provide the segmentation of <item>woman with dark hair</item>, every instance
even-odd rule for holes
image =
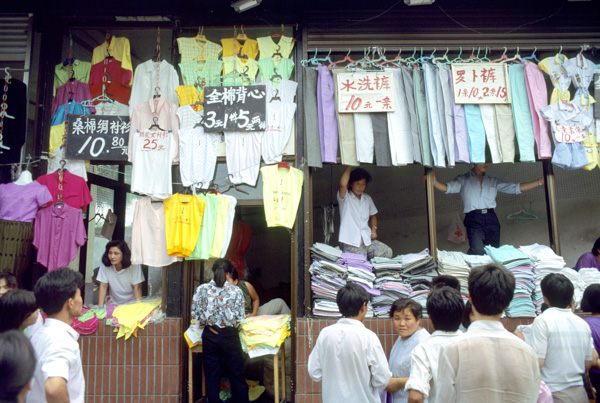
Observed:
[[[591,316],[583,318],[589,326],[591,330],[595,351],[600,352],[600,284],[592,284],[585,289],[581,302],[581,310],[584,312],[591,312]],[[600,369],[597,365],[599,360],[595,360],[593,365],[589,370],[589,377],[593,387],[596,389],[597,393],[600,393]],[[600,401],[597,396],[596,402]]]
[[[145,279],[139,264],[131,265],[131,252],[126,242],[122,240],[114,240],[107,243],[105,251],[103,255],[97,278],[100,283],[98,297],[98,305],[104,305],[107,292],[107,288],[109,288],[109,301],[117,305],[141,299],[142,295],[141,284]]]
[[[228,282],[226,273],[233,267],[227,259],[217,259],[213,265],[214,278],[208,283],[200,285],[195,292],[191,309],[192,321],[205,328],[202,334],[203,348],[203,366],[206,384],[208,402],[219,402],[222,366],[227,367],[232,393],[232,402],[248,402],[248,386],[245,379],[243,354],[238,332],[238,326],[244,318],[244,298],[240,288]]]
[[[340,179],[339,188],[337,198],[340,210],[340,230],[339,241],[344,251],[363,255],[369,259],[376,257],[392,257],[392,251],[390,247],[378,240],[377,225],[377,210],[370,196],[364,193],[367,185],[372,179],[370,174],[362,168],[354,168],[347,166]]]
[[[0,298],[2,298],[8,291],[20,288],[19,283],[17,277],[13,274],[7,271],[0,273]]]
[[[399,336],[390,353],[389,365],[392,372],[392,378],[386,390],[393,393],[393,403],[408,402],[409,393],[403,390],[410,375],[411,363],[411,354],[413,349],[419,344],[430,336],[429,332],[421,326],[422,308],[420,304],[410,299],[400,299],[393,302],[390,312],[390,317],[393,323],[393,329]]]
[[[36,366],[36,359],[33,347],[27,338],[20,332],[16,330],[10,330],[0,334],[0,402],[23,403],[29,390],[31,390],[31,382]]]
[[[39,310],[34,293],[30,291],[22,290],[11,290],[6,293],[4,297],[0,301],[0,332],[11,330],[18,330],[22,332],[28,327],[36,323],[39,315]]]
[[[582,268],[595,268],[600,271],[600,237],[595,242],[591,251],[581,255],[576,264],[573,268],[574,270],[578,271]]]

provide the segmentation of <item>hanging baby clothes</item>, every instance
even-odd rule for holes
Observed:
[[[28,267],[33,250],[32,240],[34,235],[33,222],[39,208],[44,206],[52,201],[52,197],[47,188],[38,182],[34,181],[25,185],[19,185],[15,183],[0,184],[0,245],[0,272],[8,271],[21,278],[24,270]]]
[[[439,83],[438,88],[438,109],[443,121],[445,125],[445,138],[446,140],[444,144],[445,148],[448,166],[453,168],[455,164],[454,125],[454,95],[451,88],[451,73],[448,65],[443,63],[437,62]]]
[[[225,233],[229,212],[230,198],[218,193],[209,196],[217,198],[219,201],[216,218],[216,225],[212,244],[210,249],[209,256],[211,258],[219,258],[223,248]]]
[[[421,149],[420,146],[421,142],[418,130],[418,123],[415,104],[414,93],[413,77],[411,69],[403,65],[401,68],[403,84],[405,91],[403,95],[405,97],[408,108],[410,120],[410,126],[413,148],[413,157],[415,162],[422,163]]]
[[[270,80],[273,75],[277,74],[281,75],[283,79],[289,79],[291,75],[294,68],[294,63],[291,59],[283,58],[272,58],[261,58],[258,62],[259,71],[260,71],[261,80],[265,81]]]
[[[211,41],[206,41],[198,40],[194,37],[181,37],[176,39],[179,52],[181,55],[181,62],[184,63],[191,61],[202,60],[214,60],[218,59],[223,49],[220,45]]]
[[[113,100],[128,106],[131,95],[131,88],[129,84],[131,80],[131,71],[121,68],[121,62],[113,58],[105,58],[104,60],[92,66],[91,70],[89,83],[91,96],[95,98],[101,95],[104,95]]]
[[[397,166],[412,164],[414,160],[413,153],[413,139],[411,131],[411,124],[409,110],[406,97],[404,95],[406,91],[402,77],[402,71],[399,69],[386,69],[393,74],[393,88],[395,95],[395,112],[387,112],[387,119],[392,165]]]
[[[198,91],[202,91],[205,86],[218,85],[218,80],[223,71],[223,61],[215,59],[208,59],[205,61],[197,61],[194,59],[179,64],[184,84],[188,85],[192,85],[196,87]]]
[[[83,222],[82,213],[80,209],[71,207],[67,204],[60,204],[41,209],[37,212],[34,224],[34,232],[33,245],[38,249],[37,256],[37,262],[41,264],[50,271],[67,266],[74,260],[80,247],[86,242],[87,237]]]
[[[174,137],[170,131],[152,130],[142,130],[134,133],[130,133],[132,146],[130,153],[132,165],[131,180],[131,191],[150,196],[154,199],[163,200],[172,195],[172,172],[171,167],[175,158],[177,147]]]
[[[62,62],[55,66],[54,80],[53,95],[55,95],[58,88],[67,82],[72,77],[83,83],[89,83],[91,67],[91,62],[83,61],[79,59],[73,58],[74,59],[70,65]],[[69,78],[69,69],[71,71],[71,75]]]
[[[266,86],[266,120],[267,126],[262,137],[262,157],[266,164],[274,164],[282,161],[282,157],[285,147],[289,140],[293,130],[294,117],[296,110],[296,105],[294,101],[298,83],[288,80],[283,79],[276,87],[270,80],[259,84]]]
[[[431,151],[433,158],[434,165],[437,167],[445,167],[445,140],[446,134],[445,117],[440,114],[437,101],[439,80],[438,77],[438,68],[430,63],[423,63],[423,70],[426,94],[427,110]],[[483,132],[479,135],[483,135]]]
[[[352,166],[356,166],[359,164],[357,159],[356,150],[356,145],[354,121],[352,114],[346,113],[341,113],[338,109],[338,93],[337,89],[338,85],[338,74],[343,73],[345,69],[333,69],[334,99],[335,104],[336,120],[338,127],[338,134],[340,155],[342,164]]]
[[[534,141],[532,117],[530,111],[525,78],[524,65],[520,64],[509,64],[509,80],[511,92],[511,103],[516,136],[521,162],[535,162],[534,149]]]
[[[186,195],[178,193],[163,201],[165,208],[165,222],[167,251],[170,256],[188,257],[194,249],[196,245],[201,227],[205,206],[205,202],[199,198],[193,195]]]
[[[132,227],[131,258],[132,264],[142,264],[155,267],[165,267],[182,259],[180,258],[168,255],[167,248],[165,218],[165,208],[163,202],[152,202],[150,196],[145,196],[138,200],[135,205]]]
[[[305,79],[303,84],[304,90],[304,120],[306,136],[306,156],[309,167],[313,167],[322,168],[321,148],[319,133],[319,123],[317,107],[317,91],[318,73],[316,69],[310,68],[304,68],[304,75]]]
[[[130,44],[128,38],[112,36],[110,38],[98,46],[94,48],[91,63],[94,65],[102,61],[107,57],[113,57],[120,62],[122,68],[133,73],[130,51]],[[133,81],[130,78],[129,85],[130,87]]]
[[[220,257],[223,258],[226,254],[229,246],[232,235],[233,223],[235,216],[235,209],[237,204],[237,200],[235,197],[227,195],[223,195],[229,199],[229,205],[226,218],[223,239],[223,243],[219,258]]]
[[[276,43],[271,36],[262,37],[256,38],[260,53],[260,59],[271,58],[275,53],[280,53],[283,58],[289,58],[295,44],[293,38],[282,35]]]
[[[203,201],[205,204],[201,223],[201,227],[195,247],[187,259],[192,260],[198,260],[200,259],[205,260],[209,258],[209,254],[214,238],[215,232],[215,228],[217,224],[217,214],[220,201],[218,198],[211,195],[198,194],[196,197]]]
[[[21,154],[21,148],[25,142],[26,134],[28,99],[27,87],[23,82],[14,78],[6,79],[0,80],[0,97],[7,96],[1,103],[7,108],[1,107],[0,111],[5,110],[6,115],[3,121],[3,127],[0,128],[0,134],[2,138],[0,142],[4,147],[0,149],[0,183],[7,183],[12,181],[11,168],[8,164],[20,162]]]
[[[225,85],[252,85],[255,81],[258,70],[258,63],[253,58],[246,59],[235,56],[223,57],[223,75],[224,77],[231,73],[238,73],[246,75],[248,78],[236,75],[232,75],[224,78],[222,84]]]
[[[325,66],[319,64],[318,69],[317,98],[318,117],[322,163],[337,163],[338,130],[336,117],[336,112],[334,96],[335,90],[332,72]]]
[[[203,125],[195,126],[203,120],[204,112],[195,112],[190,105],[181,106],[177,111],[177,115],[180,120],[179,138],[180,160],[180,167],[181,179],[183,186],[187,187],[193,184],[200,184],[201,188],[207,188],[213,179],[216,166],[218,146],[222,136],[218,133],[205,132]]]
[[[551,158],[552,154],[551,145],[551,141],[548,134],[548,127],[547,122],[539,112],[548,105],[548,100],[546,84],[543,74],[539,67],[534,63],[526,61],[524,69],[530,108],[532,119],[534,134],[537,146],[538,159],[546,159]]]
[[[425,167],[433,167],[433,159],[430,145],[429,128],[427,109],[426,93],[424,79],[422,70],[416,68],[412,70],[414,91],[414,96],[417,122],[417,126],[419,134],[422,162]]]
[[[303,175],[302,171],[293,167],[287,168],[279,167],[276,165],[262,167],[261,170],[263,181],[263,195],[265,214],[268,227],[281,226],[291,229],[294,224],[300,199],[302,195]]]
[[[228,178],[232,184],[240,184],[244,183],[254,187],[257,181],[260,167],[262,132],[224,132],[226,152],[226,160],[228,172]]]
[[[551,97],[551,104],[557,103],[561,100],[570,101],[570,95],[569,88],[571,81],[568,73],[564,67],[564,63],[568,60],[567,56],[562,54],[556,54],[555,56],[546,58],[541,61],[538,66],[542,71],[549,75],[554,88]]]
[[[70,100],[80,103],[86,100],[90,100],[92,99],[88,83],[83,83],[75,79],[69,81],[57,89],[55,98],[52,103],[52,116],[54,117],[59,106],[66,104]],[[89,109],[92,114],[96,114],[95,107],[90,107]]]
[[[60,190],[60,180],[58,170],[52,173],[38,177],[37,181],[48,188],[54,202],[58,201],[58,197],[62,192],[62,201],[66,204],[76,209],[85,209],[89,203],[93,200],[90,193],[88,185],[82,177],[75,175],[68,171],[63,171],[62,190]]]
[[[132,115],[136,106],[141,103],[146,102],[156,94],[157,87],[161,96],[172,103],[177,103],[178,99],[175,90],[179,85],[179,78],[177,73],[173,66],[164,59],[158,64],[151,59],[137,66],[134,77],[129,104],[130,110],[130,115]]]

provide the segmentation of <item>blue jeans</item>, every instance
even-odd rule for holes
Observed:
[[[493,209],[487,209],[487,213],[483,213],[482,210],[475,210],[470,212],[465,215],[464,224],[466,228],[470,247],[467,253],[471,255],[484,255],[484,245],[490,245],[494,247],[499,247],[500,243],[500,224],[496,215]]]

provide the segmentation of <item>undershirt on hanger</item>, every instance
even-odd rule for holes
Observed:
[[[256,59],[258,52],[258,42],[253,39],[247,39],[242,43],[235,38],[224,38],[220,40],[223,47],[223,60],[228,57],[236,55],[242,56],[244,55],[251,59]]]
[[[281,162],[284,149],[291,135],[293,128],[293,120],[296,110],[296,105],[293,101],[297,90],[297,83],[289,80],[283,80],[275,87],[273,83],[269,80],[258,84],[265,85],[267,94],[266,113],[267,128],[264,132],[262,139],[262,155],[266,164],[271,164]],[[277,95],[281,100],[271,100]]]
[[[189,85],[183,86],[177,86],[176,91],[180,106],[190,105],[194,104],[193,109],[198,112],[204,110],[203,104],[195,104],[199,101],[202,103],[204,102],[204,90],[200,94],[195,86]]]
[[[199,198],[205,203],[201,227],[197,242],[194,249],[189,255],[188,259],[193,260],[204,260],[208,259],[211,246],[213,242],[217,220],[217,213],[220,200],[217,198],[210,195],[199,194],[195,196]]]
[[[295,44],[293,38],[285,36],[281,36],[276,43],[270,35],[265,37],[260,37],[256,39],[257,41],[260,53],[260,59],[270,58],[274,54],[278,52],[282,55],[283,58],[289,58]]]
[[[255,80],[258,72],[258,63],[253,59],[243,59],[236,56],[223,57],[223,76],[233,72],[242,73],[248,76],[253,81]],[[252,85],[247,79],[237,76],[231,76],[233,77],[228,77],[223,80],[223,85]]]
[[[244,183],[254,187],[257,181],[260,167],[261,149],[262,132],[225,132],[226,157],[229,179],[232,184],[240,184]]]
[[[195,37],[182,37],[177,39],[178,50],[181,55],[181,62],[183,63],[191,61],[196,61],[198,58],[206,60],[214,60],[218,59],[224,49],[219,44],[209,41],[204,42],[195,40]]]
[[[188,257],[194,249],[196,245],[201,227],[205,206],[205,202],[199,198],[193,195],[186,195],[178,193],[163,201],[165,208],[165,228],[167,248],[168,254],[172,256]]]
[[[195,60],[179,63],[180,68],[184,84],[196,86],[200,92],[205,86],[218,85],[218,80],[223,71],[223,60],[209,59],[205,61],[199,62]]]
[[[292,60],[284,58],[278,62],[272,58],[261,58],[258,62],[259,71],[260,71],[261,80],[265,81],[270,80],[273,75],[275,75],[275,69],[280,76],[286,80],[290,78],[294,68],[294,63]]]
[[[283,226],[291,229],[293,227],[297,213],[298,205],[302,194],[303,174],[301,170],[292,167],[288,168],[280,168],[276,165],[262,167],[261,170],[263,181],[263,195],[265,214],[268,227]]]

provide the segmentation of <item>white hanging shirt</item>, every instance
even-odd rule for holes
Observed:
[[[232,235],[232,229],[235,216],[235,209],[237,204],[237,200],[235,197],[227,195],[223,195],[228,198],[230,201],[227,214],[225,230],[223,248],[222,248],[220,257],[222,258],[226,255],[230,242]]]
[[[154,199],[163,200],[172,195],[172,185],[171,166],[176,155],[177,145],[171,132],[166,131],[148,130],[144,130],[133,133],[131,156],[132,168],[131,187],[131,191],[151,196]]]
[[[226,157],[229,179],[234,184],[240,184],[245,183],[251,186],[255,186],[257,181],[260,167],[262,132],[249,132],[225,132]]]
[[[69,172],[73,174],[81,177],[87,182],[86,160],[70,159],[65,159],[65,164],[64,169],[68,170]],[[60,168],[60,162],[63,158],[63,153],[64,145],[62,145],[54,151],[51,155],[51,157],[48,162],[48,168],[47,173],[49,174],[55,171]]]
[[[172,102],[178,105],[178,98],[175,90],[179,85],[179,77],[174,67],[165,60],[158,64],[151,59],[137,66],[135,71],[129,106],[129,114],[132,115],[136,105],[147,101],[152,98],[155,94],[156,87],[159,87],[159,94],[163,97]],[[157,81],[157,72],[159,66],[158,79]]]

